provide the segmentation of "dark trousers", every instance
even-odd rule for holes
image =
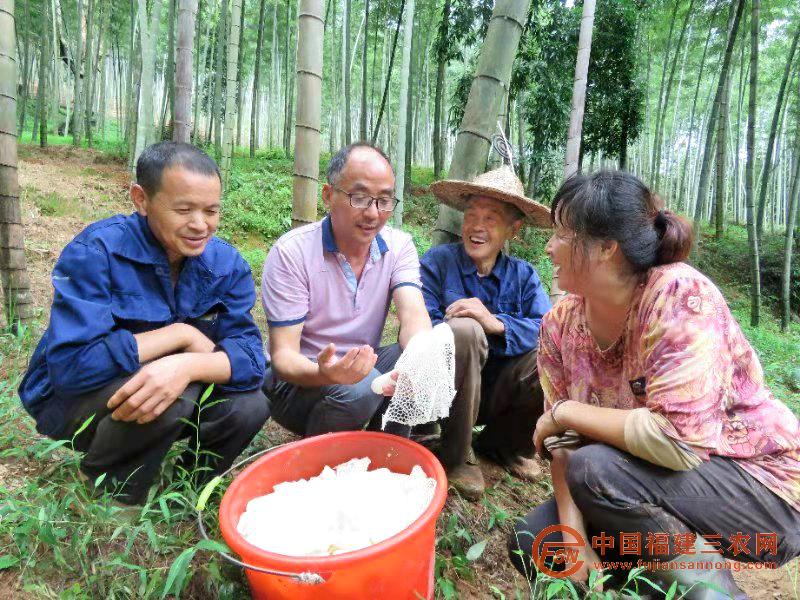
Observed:
[[[177,439],[189,437],[189,451],[178,459],[181,466],[197,473],[197,482],[201,483],[229,468],[233,461],[247,446],[269,417],[267,403],[261,390],[235,393],[213,391],[200,407],[197,402],[206,385],[193,382],[155,421],[145,424],[113,420],[106,404],[110,398],[129,378],[118,378],[103,387],[74,399],[65,427],[56,438],[71,439],[88,418],[95,415],[89,425],[74,438],[74,448],[86,453],[81,462],[81,471],[93,480],[105,473],[102,487],[115,492],[120,501],[129,504],[142,503],[170,447]]]
[[[772,562],[781,565],[800,555],[800,513],[737,465],[733,460],[715,456],[690,471],[674,471],[654,465],[615,448],[602,444],[592,444],[574,451],[568,459],[566,477],[569,490],[584,519],[589,537],[605,535],[614,539],[614,547],[607,549],[604,556],[595,550],[603,561],[632,561],[635,568],[637,559],[648,561],[668,560],[679,554],[688,554],[679,547],[675,534],[700,534],[727,558],[743,562]],[[535,569],[531,564],[532,542],[545,527],[559,523],[555,499],[551,499],[520,519],[509,541],[510,557],[516,568],[528,577],[535,577]],[[620,554],[620,533],[633,534],[641,540],[640,553]],[[777,548],[756,550],[756,534],[777,534]],[[668,548],[647,545],[648,536],[668,533]],[[734,551],[731,539],[740,534],[750,536],[748,543],[737,548],[748,547],[749,553]],[[543,542],[562,542],[560,531],[544,537]]]
[[[532,458],[534,450],[532,436],[537,420],[543,414],[544,400],[542,390],[539,384],[535,350],[516,357],[490,357],[487,337],[480,325],[472,318],[455,318],[448,322],[454,333],[455,351],[455,386],[457,391],[448,416],[442,426],[442,441],[440,455],[443,464],[450,469],[466,461],[472,441],[472,428],[476,425],[486,425],[476,441],[479,450],[504,457],[523,456]]]
[[[376,377],[393,369],[402,352],[398,343],[377,349],[378,359],[374,368],[362,381],[351,385],[337,384],[311,388],[306,388],[277,379],[272,369],[267,369],[263,390],[269,401],[270,411],[275,421],[287,429],[299,435],[310,436],[333,432],[358,430],[368,425],[372,429],[379,428],[380,418],[388,405],[388,399],[372,391],[370,385]],[[411,428],[389,423],[386,428],[388,432],[407,436]]]

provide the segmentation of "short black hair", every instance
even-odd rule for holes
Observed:
[[[326,173],[326,179],[329,184],[334,184],[338,179],[347,162],[349,156],[354,149],[361,148],[368,148],[373,150],[386,160],[393,172],[393,170],[390,159],[384,151],[376,145],[366,141],[359,141],[347,145],[338,150],[331,158]]]
[[[210,176],[216,176],[221,180],[220,172],[217,163],[202,150],[190,144],[171,141],[163,141],[149,146],[143,150],[137,161],[136,168],[136,181],[145,191],[150,196],[156,194],[160,188],[163,171],[171,166],[179,166],[195,173]]]

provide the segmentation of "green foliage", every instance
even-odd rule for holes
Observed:
[[[730,224],[727,229],[723,238],[718,242],[711,234],[704,238],[702,248],[711,251],[707,254],[701,251],[700,260],[701,266],[707,266],[713,270],[725,265],[735,273],[749,273],[750,263],[746,228]],[[779,231],[765,231],[761,244],[760,259],[762,294],[766,300],[774,305],[779,302],[782,282],[783,262],[785,243],[784,233]],[[793,255],[791,275],[790,300],[795,314],[800,308],[800,249],[796,243],[793,249]]]
[[[434,176],[433,169],[432,167],[425,167],[417,165],[411,165],[411,178],[413,186],[428,186],[436,180]]]
[[[523,34],[511,83],[512,94],[523,93],[524,110],[527,128],[526,135],[526,159],[540,165],[549,153],[565,144],[572,91],[572,83],[575,66],[577,35],[580,21],[578,11],[566,7],[560,2],[549,2],[537,7],[530,26]]]
[[[529,27],[524,31],[511,83],[511,96],[522,94],[526,126],[524,163],[532,164],[536,178],[552,177],[561,165],[548,160],[552,153],[561,151],[565,143],[570,114],[578,35],[582,8],[579,4],[570,8],[560,2],[543,2],[533,8]],[[637,77],[635,37],[639,6],[627,0],[616,0],[597,4],[589,68],[582,138],[583,152],[602,152],[610,156],[620,155],[638,135],[642,125],[643,82]],[[544,180],[543,185],[549,192],[553,185]],[[559,171],[555,181],[561,180]]]
[[[0,486],[0,571],[11,571],[30,594],[46,597],[81,598],[162,598],[166,596],[232,598],[247,594],[242,572],[223,563],[214,552],[220,546],[197,541],[193,508],[198,496],[188,473],[174,471],[172,460],[186,446],[177,446],[171,451],[160,479],[143,508],[131,519],[108,495],[93,499],[77,475],[80,456],[69,449],[69,442],[57,442],[37,436],[13,392],[36,340],[35,330],[23,327],[17,335],[0,335],[0,366],[8,376],[0,385],[0,462],[21,466],[22,475],[4,479]],[[261,151],[255,160],[244,158],[242,149],[235,158],[231,187],[223,203],[223,234],[236,243],[258,279],[270,244],[291,226],[292,163],[281,150]],[[745,282],[737,278],[747,271],[747,245],[745,229],[731,226],[719,245],[710,238],[704,241],[701,266],[722,289],[744,331],[761,358],[767,382],[775,394],[800,414],[800,392],[795,357],[800,354],[800,324],[792,323],[789,334],[780,334],[775,317],[767,309],[761,328],[749,328],[749,301]],[[504,597],[504,592],[477,578],[481,565],[496,558],[491,543],[498,533],[508,528],[515,515],[494,488],[487,490],[476,519],[470,507],[450,506],[440,522],[434,575],[438,598],[455,598],[463,580],[479,587],[486,596]],[[410,232],[421,254],[428,249],[439,202],[424,189],[433,179],[430,168],[412,168],[413,192],[407,201],[404,228]],[[511,253],[535,264],[544,285],[548,287],[552,273],[544,248],[550,232],[528,228],[511,245]],[[609,595],[581,591],[569,581],[552,579],[540,574],[529,588],[508,597],[603,599]],[[640,571],[627,584],[632,599],[648,592],[649,584]],[[218,535],[214,514],[222,490],[214,489],[206,513],[212,537]],[[782,239],[777,233],[764,240],[767,255],[781,255]],[[33,199],[39,208],[61,209],[55,199]],[[543,480],[533,488],[547,494],[550,480]],[[256,440],[252,448],[263,447],[263,440]]]
[[[25,333],[17,336],[0,335],[0,363],[16,375],[0,384],[0,461],[13,467],[5,470],[0,490],[3,500],[0,506],[0,570],[18,569],[21,584],[27,592],[37,597],[83,598],[163,598],[167,596],[221,598],[244,597],[247,588],[240,570],[224,564],[215,551],[225,546],[197,540],[193,505],[197,497],[190,474],[170,466],[185,446],[180,444],[171,450],[162,476],[142,507],[132,510],[117,503],[108,492],[97,497],[79,476],[80,453],[72,451],[70,441],[58,442],[36,435],[29,418],[23,414],[14,392],[24,357],[29,355],[36,338]],[[220,493],[213,495],[213,507],[207,511],[211,534],[217,537],[218,528],[214,517]]]
[[[458,77],[451,95],[450,110],[448,114],[448,125],[452,134],[457,133],[463,118],[471,86],[475,73],[475,65],[474,62],[467,65]]]
[[[54,441],[34,434],[31,420],[22,411],[15,390],[28,356],[37,340],[34,329],[24,327],[16,334],[0,334],[0,365],[10,376],[0,383],[0,461],[7,465],[0,483],[0,547],[0,569],[19,569],[20,582],[28,592],[39,597],[84,598],[159,598],[169,590],[177,594],[190,583],[195,591],[211,597],[229,597],[232,590],[245,591],[236,569],[223,575],[216,555],[203,553],[203,561],[189,561],[184,553],[183,564],[175,567],[172,557],[187,549],[203,549],[195,544],[192,503],[194,492],[186,475],[167,472],[144,506],[134,512],[115,503],[110,495],[95,497],[78,475],[80,455],[70,450],[71,441]],[[171,461],[182,448],[175,448],[170,455]],[[168,573],[176,573],[171,581]]]
[[[243,257],[248,263],[255,278],[259,277],[268,252],[264,249],[259,247],[257,248],[249,248],[240,250],[240,252]]]
[[[243,232],[258,234],[270,244],[291,228],[291,213],[292,191],[291,162],[282,158],[278,160],[236,160],[236,168],[232,171],[229,186],[223,204],[221,234],[227,237]]]
[[[435,197],[429,194],[418,196],[413,196],[406,201],[403,228],[411,234],[420,256],[424,254],[431,246],[431,232],[436,219],[439,204]]]
[[[43,216],[53,216],[63,214],[63,203],[57,193],[53,192],[45,194],[39,194],[35,192],[26,190],[26,192],[32,195],[33,201]]]
[[[116,136],[119,134],[115,127],[110,127],[105,140],[100,139],[99,133],[95,133],[95,138],[93,142],[93,149],[99,152],[98,158],[102,161],[109,162],[126,163],[128,150],[127,146],[123,140]],[[48,145],[55,146],[72,146],[72,135],[58,135],[51,132],[48,135]],[[25,130],[20,137],[20,144],[38,144],[32,140],[31,131]],[[88,142],[84,139],[83,146],[84,148],[88,147]]]
[[[436,586],[443,598],[453,598],[457,597],[454,579],[466,579],[470,580],[474,578],[474,572],[469,564],[478,557],[470,558],[467,553],[472,551],[471,556],[482,553],[484,548],[477,548],[481,551],[471,550],[475,547],[473,538],[467,525],[462,521],[457,512],[452,512],[447,519],[443,534],[437,539],[436,547],[435,574]]]
[[[590,91],[587,95],[582,137],[583,153],[600,152],[608,156],[620,156],[627,151],[627,145],[637,139],[643,123],[644,83],[637,74],[637,50],[635,43],[638,16],[636,5],[624,0],[599,2],[595,20],[595,32],[593,37],[588,76]]]
[[[791,392],[796,393],[800,392],[800,367],[795,367],[789,371],[785,378],[786,383],[789,388]]]
[[[439,15],[439,22],[437,28],[435,41],[432,47],[433,56],[437,62],[441,61],[449,62],[459,57],[464,47],[474,45],[484,38],[491,16],[494,2],[487,0],[451,0],[449,18],[445,21],[443,10]]]
[[[528,261],[535,267],[544,286],[549,291],[552,278],[552,264],[544,251],[545,247],[550,235],[549,231],[531,228],[526,228],[511,244],[511,254]]]

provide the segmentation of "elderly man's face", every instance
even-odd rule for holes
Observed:
[[[481,196],[474,196],[468,202],[464,215],[462,230],[462,237],[466,253],[477,264],[495,259],[507,240],[511,240],[519,230],[522,224],[522,220],[515,220],[501,201]]]
[[[337,244],[346,246],[355,245],[369,245],[386,223],[393,212],[378,210],[375,201],[367,208],[353,208],[347,193],[361,193],[376,197],[394,197],[395,178],[391,166],[380,154],[370,148],[359,147],[352,150],[337,180],[333,185],[327,183],[323,188],[323,200],[330,213]]]
[[[210,176],[177,166],[172,166],[163,170],[159,191],[150,196],[138,185],[132,186],[131,195],[139,213],[147,219],[149,227],[166,252],[171,264],[179,262],[184,258],[201,254],[219,226],[221,187],[219,178],[215,175]]]

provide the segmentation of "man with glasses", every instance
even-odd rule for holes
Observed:
[[[432,328],[421,291],[418,255],[410,235],[386,225],[396,204],[394,172],[383,151],[365,142],[342,147],[331,159],[321,195],[329,214],[322,220],[293,230],[278,239],[265,260],[262,282],[262,299],[268,323],[268,368],[264,386],[275,421],[297,434],[309,436],[330,432],[376,427],[393,391],[393,383],[384,387],[382,395],[371,391],[371,383],[378,375],[391,371],[409,339],[419,331]],[[400,327],[397,343],[379,348],[390,302],[395,304]],[[386,429],[407,436],[408,429],[392,423]]]

